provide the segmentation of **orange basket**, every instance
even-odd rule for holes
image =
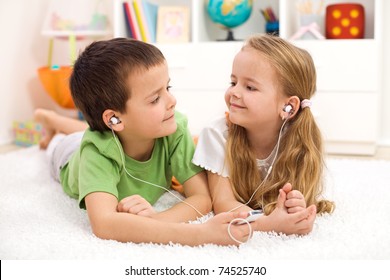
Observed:
[[[70,109],[74,109],[75,107],[70,91],[69,84],[69,79],[72,72],[72,66],[50,67],[46,66],[38,69],[38,75],[40,80],[46,91],[53,100],[62,107]]]
[[[59,105],[64,108],[69,109],[75,109],[76,107],[74,103],[72,98],[70,89],[69,82],[73,67],[72,66],[74,63],[76,55],[76,37],[73,35],[69,35],[70,54],[71,60],[70,65],[64,66],[59,66],[52,63],[54,43],[54,39],[52,37],[49,41],[48,62],[46,66],[38,68],[38,76],[45,90],[52,99]]]

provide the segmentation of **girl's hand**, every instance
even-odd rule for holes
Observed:
[[[156,213],[156,212],[150,203],[144,199],[144,198],[139,195],[133,195],[125,198],[120,201],[117,206],[117,211],[120,212],[124,212],[133,214],[146,217],[150,217],[154,214]]]
[[[296,190],[292,190],[292,186],[290,183],[286,183],[283,187],[282,189],[286,195],[286,200],[284,204],[284,205],[287,209],[288,214],[289,213],[296,213],[305,209],[306,209],[306,202],[303,195],[300,191]]]
[[[313,227],[314,221],[316,217],[316,208],[314,204],[297,212],[293,213],[288,213],[287,208],[285,204],[287,200],[287,196],[285,192],[281,189],[278,196],[277,205],[274,211],[269,215],[256,221],[259,223],[263,223],[263,225],[259,224],[258,227],[261,231],[263,227],[267,231],[274,231],[279,233],[290,234],[307,234],[311,232]]]

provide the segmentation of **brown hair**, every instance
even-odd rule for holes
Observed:
[[[70,87],[73,99],[77,108],[81,111],[84,117],[92,130],[96,130],[102,132],[109,129],[102,120],[102,114],[106,109],[110,109],[124,113],[126,112],[126,102],[131,96],[131,89],[127,83],[129,75],[136,71],[146,70],[150,68],[161,64],[165,62],[165,58],[159,49],[152,45],[138,40],[123,38],[117,38],[109,40],[97,41],[92,43],[83,51],[75,62],[70,80]]]
[[[279,151],[271,173],[267,179],[262,185],[248,205],[253,208],[263,208],[266,214],[272,212],[275,207],[280,188],[289,181],[294,188],[300,191],[304,195],[307,205],[315,204],[319,213],[332,212],[334,208],[334,203],[320,198],[323,191],[323,183],[322,178],[324,166],[322,136],[310,109],[300,109],[294,117],[290,119],[280,143]],[[300,100],[309,99],[313,96],[316,90],[316,71],[312,58],[309,53],[276,36],[266,35],[254,35],[248,39],[242,49],[251,48],[259,52],[267,58],[276,71],[281,90],[286,96],[297,96]],[[230,169],[230,178],[232,187],[237,199],[243,203],[247,202],[264,178],[260,173],[256,163],[256,159],[251,150],[245,128],[234,124],[229,124],[229,133],[227,143],[227,162]]]

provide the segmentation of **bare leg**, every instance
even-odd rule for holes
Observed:
[[[45,134],[41,140],[40,139],[39,145],[41,149],[46,149],[48,145],[52,139],[57,133],[61,133],[68,134],[76,132],[83,131],[88,128],[88,124],[86,122],[71,118],[59,115],[59,114],[53,111],[44,109],[36,109],[34,113],[34,120],[42,125],[45,131]]]

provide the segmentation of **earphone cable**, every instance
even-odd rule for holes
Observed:
[[[179,197],[167,188],[141,179],[134,176],[130,173],[127,170],[125,164],[124,156],[119,144],[116,136],[113,130],[114,129],[111,129],[113,136],[115,142],[119,150],[123,167],[124,170],[127,175],[133,179],[146,184],[165,190],[177,199],[183,203],[190,207],[197,212],[200,216],[200,217],[204,217],[205,215],[201,213],[198,209],[189,203],[185,201]]]
[[[231,239],[239,244],[242,244],[249,241],[252,238],[253,234],[253,230],[251,224],[246,220],[242,218],[236,218],[229,222],[228,228],[227,229],[229,236]],[[240,241],[233,236],[231,232],[231,228],[232,224],[237,223],[235,222],[242,221],[246,223],[247,224],[249,228],[249,232],[250,232],[246,241],[244,242]]]
[[[113,136],[115,142],[119,150],[120,155],[124,171],[130,177],[140,182],[162,189],[166,191],[176,198],[176,199],[190,207],[198,213],[202,217],[206,216],[201,213],[198,209],[189,203],[185,201],[179,197],[167,188],[147,181],[141,179],[134,176],[126,169],[124,155],[118,142],[116,135],[112,129],[111,129]],[[283,129],[288,119],[286,119],[282,125],[278,137],[278,141],[277,141],[275,154],[265,177],[262,181],[257,187],[249,199],[246,203],[238,206],[226,212],[231,212],[245,205],[248,205],[252,200],[254,196],[270,175],[273,166],[275,162],[279,152],[280,141],[282,135]],[[231,227],[235,222],[240,221],[244,221],[248,225],[250,233],[246,242],[251,239],[253,235],[253,231],[252,227],[248,221],[244,219],[240,218],[236,218],[229,222],[227,230],[230,238],[239,244],[243,244],[245,242],[240,241],[233,236],[231,232]],[[262,202],[263,205],[263,199]]]
[[[231,212],[238,209],[243,206],[247,206],[252,200],[254,196],[260,188],[265,182],[268,178],[272,170],[274,164],[278,155],[279,151],[280,142],[283,130],[288,120],[288,118],[286,118],[283,123],[280,129],[278,137],[278,141],[277,141],[275,154],[272,161],[270,166],[265,177],[262,181],[257,187],[247,202],[243,204],[237,206],[228,211],[229,212]],[[263,199],[263,195],[262,198],[262,207],[264,207],[263,203],[264,203]]]

